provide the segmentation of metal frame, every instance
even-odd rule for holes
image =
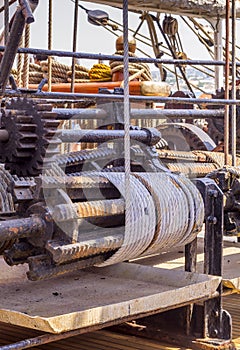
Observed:
[[[71,100],[86,99],[96,99],[102,98],[113,101],[123,101],[123,96],[117,95],[79,94],[73,93],[73,86],[71,94],[61,93],[45,93],[40,90],[34,92],[30,90],[5,91],[5,89],[9,75],[13,62],[12,58],[16,53],[35,54],[39,53],[61,57],[83,58],[94,59],[102,59],[109,60],[114,59],[123,60],[122,56],[105,55],[58,51],[54,50],[46,50],[26,48],[18,49],[20,34],[24,27],[25,20],[32,21],[31,13],[24,14],[23,10],[18,10],[17,14],[20,18],[19,24],[17,22],[10,36],[6,47],[0,47],[0,52],[5,51],[1,65],[0,82],[2,90],[2,96],[24,96],[29,97],[52,98]],[[222,276],[222,251],[223,229],[223,196],[220,190],[212,180],[206,179],[197,179],[196,184],[203,196],[205,202],[206,214],[205,254],[204,273]],[[191,305],[187,305],[185,310],[184,317],[179,316],[182,310],[176,311],[180,321],[180,328],[190,337],[193,333],[198,331],[194,322],[196,315],[203,314],[203,328],[201,331],[203,337],[220,338],[219,344],[215,339],[215,344],[219,345],[222,341],[228,344],[231,337],[231,326],[230,317],[222,308],[222,285],[220,285],[214,299],[204,301],[204,306],[195,308]],[[93,327],[64,333],[56,335],[45,334],[38,337],[24,340],[17,343],[0,347],[1,350],[11,350],[24,349],[62,339],[97,329],[109,326],[117,322],[113,322]],[[167,102],[200,104],[205,103],[222,105],[226,106],[239,104],[240,100],[236,100],[236,96],[232,95],[230,100],[228,95],[226,99],[216,100],[208,99],[161,97],[150,97],[130,96],[128,101],[163,102]],[[147,63],[151,63],[200,65],[204,64],[218,66],[224,66],[225,61],[193,60],[172,60],[141,58],[129,58],[130,62],[138,61]],[[196,267],[196,240],[186,247],[186,265],[185,267],[187,271],[194,271]],[[152,327],[151,336],[154,333],[158,324],[159,314],[154,317],[154,325],[152,318],[142,319],[143,323],[147,324]],[[232,62],[225,65],[234,67],[240,66],[240,63]],[[226,121],[225,130],[225,134],[229,136],[229,125]],[[236,139],[235,133],[233,136],[233,143]],[[235,118],[233,114],[232,120],[235,122]],[[228,137],[226,147],[228,150]],[[26,5],[26,1],[21,2]],[[234,44],[235,36],[232,40]],[[11,53],[11,61],[9,56]]]

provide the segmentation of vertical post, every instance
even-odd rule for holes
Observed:
[[[8,39],[9,33],[9,2],[8,0],[4,0],[4,44],[5,46]]]
[[[210,181],[206,188],[205,211],[205,233],[204,250],[205,254],[204,259],[204,273],[212,275],[222,276],[222,267],[223,233],[223,222],[224,217],[223,194],[214,182],[211,185]],[[204,304],[204,318],[205,322],[204,333],[204,337],[217,338],[221,338],[222,314],[222,282],[218,288],[219,296],[213,299],[207,300]]]
[[[232,99],[236,99],[236,46],[235,48],[236,42],[236,6],[235,1],[232,1],[232,52],[232,56],[231,54],[232,60],[232,80],[231,97]],[[231,108],[231,145],[232,161],[232,165],[234,166],[238,165],[236,163],[236,105],[232,105]]]
[[[125,172],[125,209],[126,207],[125,214],[125,235],[130,229],[131,222],[130,213],[131,200],[130,179],[130,120],[130,113],[129,90],[129,53],[128,30],[128,0],[123,0],[123,20],[124,54],[123,60],[124,60],[124,102],[124,150]]]
[[[77,46],[77,39],[78,21],[78,0],[75,0],[75,5],[74,18],[73,35],[73,52],[76,52]],[[72,73],[71,88],[71,92],[74,93],[74,89],[75,71],[75,64],[76,60],[73,56],[72,61]]]
[[[204,251],[204,273],[218,276],[222,276],[223,250],[224,211],[224,198],[222,192],[213,179],[206,178],[196,179],[196,185],[203,197],[205,209],[205,228]],[[216,298],[210,299],[204,302],[204,321],[203,338],[215,338],[229,340],[231,339],[231,319],[227,312],[222,309],[222,284],[221,282],[217,289],[218,295]]]
[[[230,0],[226,0],[226,16],[225,20],[226,24],[226,30],[225,51],[225,99],[229,99],[229,47],[229,28],[230,8]],[[224,160],[226,165],[228,165],[229,151],[229,105],[225,105],[224,124]]]
[[[48,50],[52,50],[52,0],[49,0],[48,17]],[[50,56],[48,56],[48,92],[51,92],[52,86],[52,57]]]
[[[197,258],[197,238],[195,238],[195,240],[185,246],[185,271],[190,272],[196,272]],[[188,336],[191,334],[191,323],[193,315],[193,310],[194,304],[191,304],[185,307],[185,331]]]
[[[219,19],[215,26],[214,35],[214,59],[217,61],[222,61],[223,59],[223,44],[222,40],[223,32],[223,20]],[[224,75],[222,66],[215,66],[215,87],[216,91],[220,91],[220,90],[224,85],[223,77]]]

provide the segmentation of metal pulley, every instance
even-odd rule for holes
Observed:
[[[102,26],[100,25],[106,26],[108,25],[112,27],[112,30],[117,30],[118,28],[118,26],[116,24],[112,23],[109,22],[109,16],[105,11],[99,10],[87,10],[88,20],[88,22],[92,24],[98,26]]]
[[[109,18],[108,14],[104,11],[100,10],[88,10],[87,12],[88,18],[88,22],[95,25],[99,26],[100,25],[106,25],[108,22]]]
[[[177,34],[178,32],[178,23],[177,19],[171,16],[165,16],[163,22],[162,26],[164,33],[170,36],[173,36]]]

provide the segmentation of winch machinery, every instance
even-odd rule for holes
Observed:
[[[130,117],[132,124],[129,131],[130,143],[130,173],[129,180],[130,202],[126,211],[126,201],[124,135],[124,105],[114,96],[124,94],[120,87],[111,92],[101,88],[94,102],[95,108],[76,108],[73,104],[88,102],[90,98],[79,99],[73,94],[69,109],[59,94],[49,96],[41,90],[46,81],[42,81],[37,90],[32,92],[18,89],[10,73],[24,27],[34,19],[27,1],[21,0],[15,15],[0,67],[0,85],[2,90],[0,131],[0,252],[10,266],[26,263],[29,265],[28,277],[32,280],[47,278],[91,266],[104,266],[144,256],[168,251],[172,247],[183,247],[192,242],[201,230],[206,219],[206,194],[203,186],[198,184],[197,178],[207,177],[207,184],[214,183],[225,196],[224,229],[227,234],[239,233],[239,172],[237,168],[224,166],[224,154],[214,151],[216,145],[209,135],[192,123],[162,123],[163,119],[223,118],[223,110],[198,110],[144,109],[142,103],[138,109],[131,108]],[[145,127],[149,120],[157,120],[154,127]],[[88,129],[79,127],[88,124]],[[127,227],[125,220],[127,214],[128,218]]]

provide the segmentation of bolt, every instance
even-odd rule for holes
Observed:
[[[48,212],[44,215],[46,216],[44,217],[47,222],[49,222],[53,221],[51,214]]]
[[[217,198],[218,196],[218,191],[216,190],[211,190],[211,188],[208,192],[209,196],[212,197]]]
[[[216,225],[217,221],[217,218],[214,216],[208,216],[207,221],[211,224]]]

